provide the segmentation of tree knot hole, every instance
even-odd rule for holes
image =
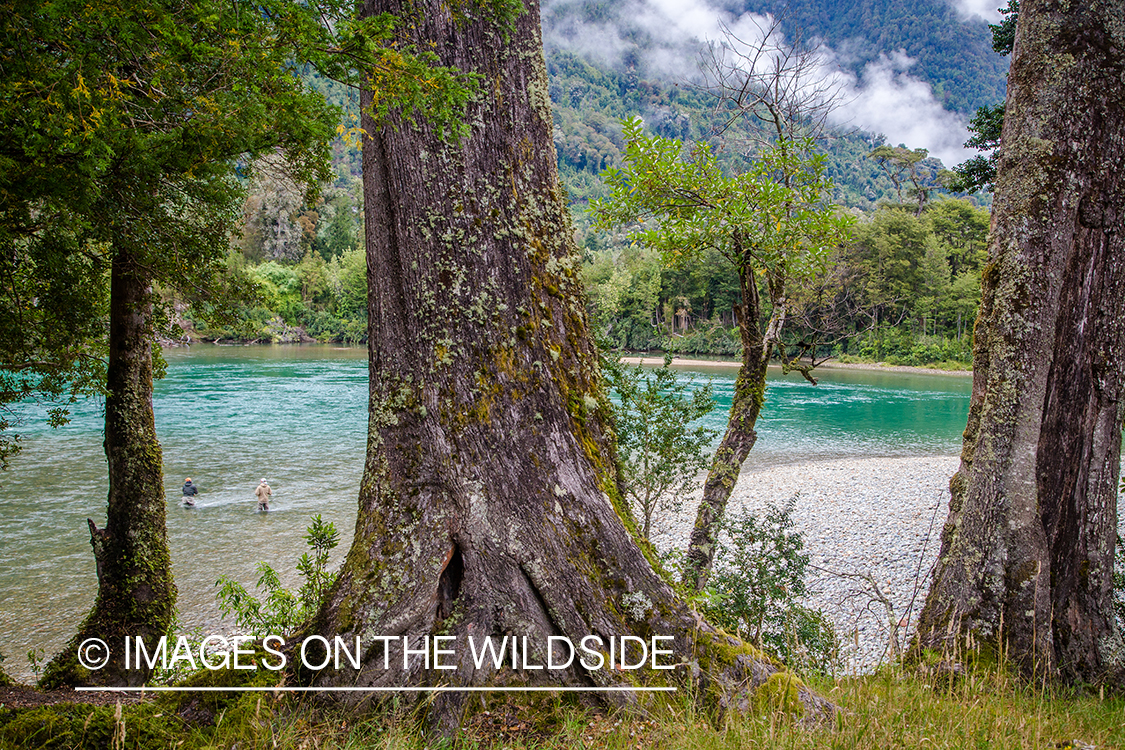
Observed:
[[[454,604],[460,594],[464,571],[463,557],[459,546],[455,542],[446,557],[446,561],[439,578],[438,589],[438,618],[442,620],[446,619],[452,615]]]

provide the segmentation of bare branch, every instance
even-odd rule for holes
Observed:
[[[781,32],[781,20],[772,16],[755,17],[747,15],[750,27],[740,33],[728,25],[720,24],[724,40],[711,42],[700,57],[706,80],[703,89],[717,95],[715,134],[724,134],[741,118],[753,118],[764,124],[770,133],[769,140],[820,139],[825,132],[829,115],[844,102],[846,79],[833,69],[817,40],[805,40],[799,34],[789,43]],[[766,143],[763,136],[758,145]]]

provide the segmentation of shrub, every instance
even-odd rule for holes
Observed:
[[[304,582],[296,594],[283,588],[277,572],[264,561],[257,564],[259,579],[255,588],[264,591],[265,597],[261,600],[249,593],[242,584],[223,574],[215,584],[220,588],[216,596],[224,616],[234,613],[237,626],[246,633],[258,637],[291,632],[312,616],[335,579],[336,573],[327,573],[328,553],[339,544],[339,533],[332,522],[323,522],[318,514],[307,529],[306,540],[312,554],[304,553],[296,566]]]
[[[642,366],[626,367],[616,362],[607,363],[605,369],[609,385],[620,399],[614,413],[624,489],[632,504],[640,510],[644,537],[649,537],[652,515],[658,509],[678,510],[682,505],[682,498],[697,488],[696,475],[707,466],[706,448],[715,439],[716,431],[692,423],[709,414],[715,406],[710,383],[693,390],[694,377],[682,381],[670,367],[672,355],[666,355],[663,366],[656,370],[645,370]]]
[[[803,538],[793,529],[792,511],[799,496],[794,494],[782,507],[770,505],[763,519],[747,513],[724,521],[705,605],[705,613],[711,622],[734,632],[758,646],[770,650],[793,669],[831,673],[836,663],[838,646],[834,628],[822,614],[797,602],[807,591],[805,579],[809,558],[803,551]]]

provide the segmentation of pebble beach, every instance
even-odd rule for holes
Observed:
[[[769,504],[781,505],[798,493],[792,517],[796,528],[803,536],[810,563],[807,580],[811,592],[802,603],[823,612],[833,624],[841,641],[841,672],[848,674],[869,672],[885,660],[893,616],[900,644],[909,636],[926,592],[927,576],[938,554],[941,529],[948,511],[948,480],[959,466],[956,456],[843,459],[761,467],[745,467],[728,504],[728,514],[747,512],[763,516]],[[652,540],[660,551],[686,547],[698,503],[697,496],[677,513],[654,517]],[[892,605],[893,615],[872,595],[874,585]]]
[[[792,517],[796,531],[801,532],[810,563],[806,581],[811,592],[801,603],[823,612],[833,624],[840,641],[840,674],[865,674],[886,663],[893,626],[899,643],[905,645],[911,637],[929,586],[929,575],[940,548],[940,534],[948,513],[949,496],[948,481],[960,465],[957,456],[851,458],[743,468],[726,513],[749,513],[764,517],[769,505],[780,506],[797,493]],[[658,550],[685,549],[698,506],[698,493],[677,512],[655,515],[651,539]],[[891,611],[873,595],[875,586],[891,606]],[[1119,531],[1125,536],[1125,513],[1119,513]]]

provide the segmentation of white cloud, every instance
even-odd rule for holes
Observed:
[[[620,67],[630,55],[644,64],[644,74],[679,81],[698,77],[699,52],[707,41],[723,39],[723,25],[751,46],[761,39],[762,29],[769,26],[761,16],[746,14],[736,17],[703,0],[637,0],[608,4],[604,16],[592,21],[583,18],[583,4],[575,0],[543,0],[545,43],[549,48],[566,49],[598,62]],[[972,155],[960,146],[968,136],[963,118],[942,108],[928,84],[908,74],[914,61],[901,52],[884,55],[866,66],[858,80],[839,65],[840,54],[822,47],[820,76],[837,82],[844,102],[832,117],[838,124],[849,125],[885,135],[892,145],[903,143],[912,148],[924,147],[950,167]],[[955,0],[962,5],[993,5],[997,0]],[[644,49],[636,43],[639,38],[645,40]]]
[[[900,51],[889,55],[880,55],[879,59],[865,66],[860,82],[851,81],[850,96],[834,114],[834,119],[838,122],[885,135],[890,145],[904,144],[912,148],[925,147],[948,166],[958,164],[973,155],[961,145],[969,137],[965,124],[960,116],[945,109],[936,101],[928,84],[906,74],[915,61]]]
[[[997,23],[1003,18],[997,7],[1006,7],[1006,0],[949,0],[953,6],[963,18],[968,19],[975,17],[979,17],[991,23]]]

